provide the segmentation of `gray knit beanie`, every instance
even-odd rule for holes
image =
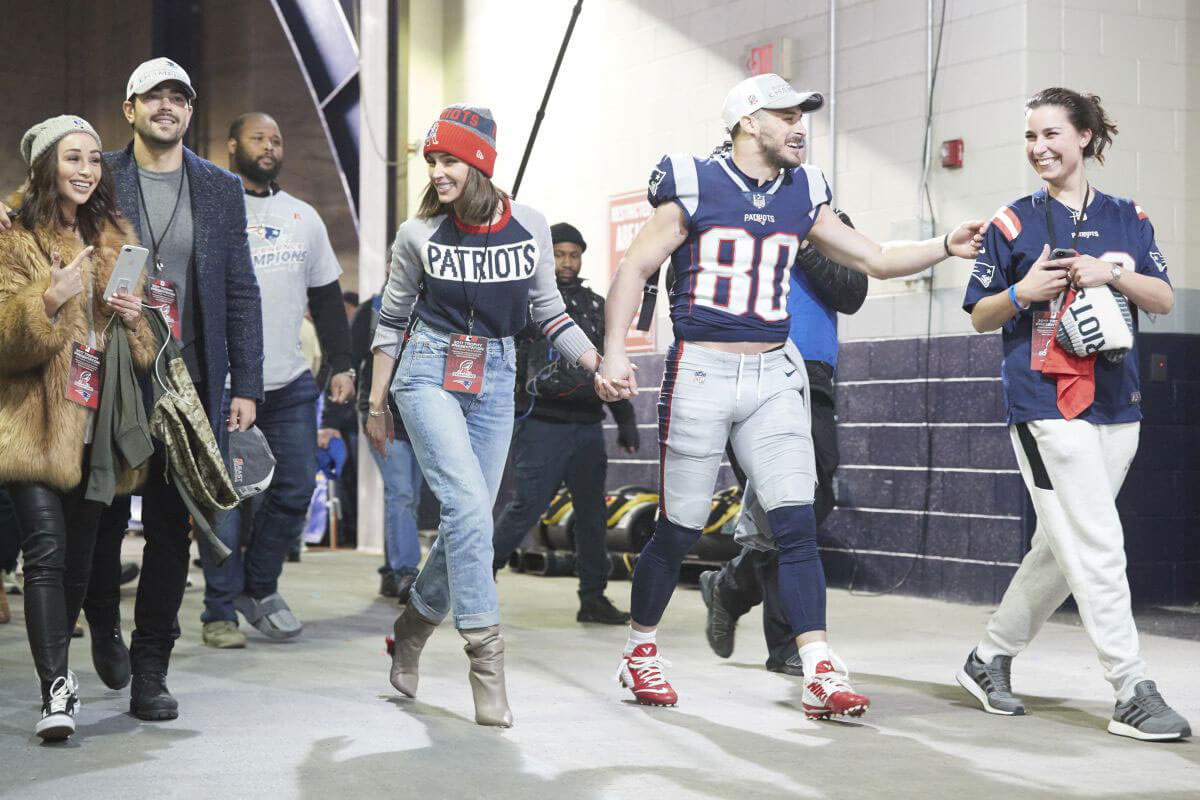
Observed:
[[[56,144],[62,137],[75,132],[86,132],[95,139],[98,146],[102,147],[99,135],[89,123],[80,117],[72,115],[60,115],[43,121],[31,127],[22,137],[20,147],[22,157],[29,167],[48,149]]]

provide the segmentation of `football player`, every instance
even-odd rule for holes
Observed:
[[[606,356],[600,372],[609,385],[636,391],[635,371],[625,354],[624,339],[646,280],[669,257],[673,267],[669,304],[676,342],[668,349],[659,402],[660,506],[656,530],[637,562],[632,588],[631,629],[617,676],[642,704],[675,705],[678,696],[665,677],[655,631],[676,585],[682,560],[701,534],[727,438],[765,510],[779,550],[780,600],[797,641],[805,675],[803,706],[809,718],[863,714],[870,700],[853,690],[846,669],[828,648],[825,617],[825,580],[817,549],[814,511],[815,467],[810,431],[806,371],[800,353],[788,341],[788,273],[805,238],[834,261],[881,279],[914,274],[952,255],[973,260],[981,243],[985,220],[967,221],[942,238],[880,245],[842,223],[830,207],[831,191],[820,169],[805,164],[806,130],[802,116],[823,106],[821,94],[797,91],[779,76],[768,73],[742,81],[727,95],[721,117],[734,142],[731,154],[702,159],[684,155],[665,155],[650,176],[648,198],[655,212],[624,255],[608,295]]]

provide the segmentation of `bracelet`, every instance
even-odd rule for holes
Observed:
[[[378,417],[383,416],[388,413],[389,409],[386,408],[378,411],[368,409],[368,415],[372,417]]]
[[[1015,294],[1015,285],[1009,286],[1008,295],[1012,303],[1019,313],[1029,309],[1020,305]]]
[[[943,246],[947,257],[952,257],[953,255],[949,247],[948,242],[948,238],[949,234],[948,232],[944,235],[943,242]]]

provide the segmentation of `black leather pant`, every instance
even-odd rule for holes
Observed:
[[[16,511],[24,560],[24,603],[27,632],[44,700],[54,679],[67,676],[69,642],[87,589],[92,559],[96,528],[103,504],[85,500],[83,484],[68,493],[59,492],[41,483],[16,483],[7,487]]]

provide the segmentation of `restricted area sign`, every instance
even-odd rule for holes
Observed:
[[[622,257],[637,234],[651,216],[653,210],[646,198],[645,189],[611,196],[609,200],[610,250],[609,256],[610,284]],[[636,316],[626,336],[626,352],[631,353],[655,353],[656,345],[655,331],[657,314],[648,331],[636,330]],[[659,302],[665,302],[665,297],[660,297]]]

